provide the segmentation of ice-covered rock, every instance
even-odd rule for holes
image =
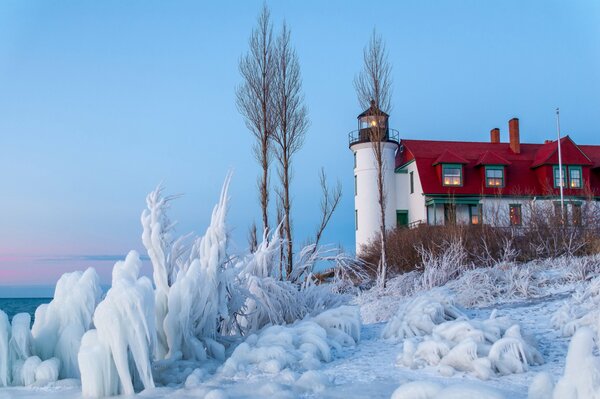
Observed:
[[[55,357],[60,360],[61,368],[59,374],[60,378],[79,378],[80,374],[77,362],[77,355],[83,334],[91,328],[94,311],[101,298],[102,294],[98,275],[92,267],[83,272],[79,271],[63,274],[57,283],[53,299],[49,304],[45,304],[38,307],[34,324],[31,331],[33,338],[33,346],[36,354],[43,360]]]
[[[395,390],[391,396],[391,399],[434,399],[437,394],[445,387],[437,382],[429,381],[413,381],[402,385]]]

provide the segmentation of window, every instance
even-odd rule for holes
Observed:
[[[486,187],[504,187],[504,167],[500,166],[486,166],[485,172],[486,176]]]
[[[478,225],[482,223],[482,218],[481,213],[482,215],[481,209],[481,205],[469,205],[470,224],[474,225]]]
[[[554,188],[558,188],[561,187],[560,176],[560,171],[558,166],[554,166]],[[563,166],[562,171],[562,186],[564,187],[568,186],[566,184],[566,167]]]
[[[413,194],[414,192],[414,178],[412,170],[410,173],[409,171],[410,188],[410,194]]]
[[[357,175],[355,175],[354,178],[354,193],[356,197],[357,195]]]
[[[572,222],[574,226],[581,226],[582,222],[582,208],[580,204],[572,204]]]
[[[509,210],[510,224],[514,226],[518,226],[522,225],[522,220],[521,205],[519,204],[510,204],[509,206]]]
[[[452,225],[456,224],[456,205],[454,204],[444,204],[444,221],[446,225]]]
[[[396,220],[398,229],[399,228],[404,228],[408,227],[409,221],[408,215],[408,211],[406,210],[397,210],[396,213],[397,220]]]
[[[569,169],[569,188],[576,189],[581,189],[582,187],[582,171],[581,167],[577,166],[570,166]]]
[[[358,230],[358,210],[355,210],[355,230]]]
[[[444,164],[446,165],[442,165],[442,181],[444,186],[462,186],[462,165]]]
[[[353,153],[354,157],[354,167],[356,170],[357,164],[357,153],[355,152]]]

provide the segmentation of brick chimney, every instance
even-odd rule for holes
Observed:
[[[520,147],[519,124],[519,118],[514,118],[509,121],[509,137],[510,149],[516,154],[520,154]]]
[[[493,128],[490,132],[490,139],[491,143],[500,143],[500,129],[498,128]]]

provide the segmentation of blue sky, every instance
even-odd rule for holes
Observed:
[[[4,286],[51,285],[63,271],[95,266],[107,282],[114,259],[134,248],[142,252],[140,217],[146,194],[162,181],[169,193],[185,193],[173,206],[171,217],[179,221],[178,232],[204,232],[227,170],[234,170],[229,221],[235,250],[245,247],[247,227],[260,217],[255,184],[259,171],[250,151],[252,140],[235,106],[235,86],[241,82],[237,67],[263,1],[100,1],[96,2],[3,0],[0,4],[0,161],[2,221],[0,225],[0,297]],[[276,27],[287,20],[300,58],[311,125],[304,148],[295,160],[293,188],[293,219],[299,243],[308,238],[317,224],[319,201],[318,172],[324,166],[331,180],[341,179],[345,194],[324,241],[354,249],[352,177],[352,156],[347,147],[347,133],[356,127],[356,116],[360,111],[351,81],[361,66],[361,51],[374,27],[384,36],[393,68],[394,90],[391,126],[400,131],[401,137],[455,140],[488,140],[490,128],[500,127],[503,141],[507,139],[507,120],[519,116],[523,142],[538,142],[555,136],[554,107],[560,106],[563,131],[579,143],[600,144],[600,3],[593,1],[412,1],[268,1]],[[40,290],[23,287],[22,295],[35,294]]]

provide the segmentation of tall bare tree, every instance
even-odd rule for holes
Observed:
[[[239,60],[239,70],[244,82],[236,89],[237,103],[238,109],[245,119],[246,125],[256,140],[253,149],[254,154],[262,169],[262,175],[258,180],[258,184],[263,223],[263,233],[268,232],[269,228],[268,206],[269,202],[269,168],[271,157],[271,140],[276,122],[273,107],[274,103],[273,99],[275,72],[276,68],[274,54],[275,47],[269,9],[265,4],[258,18],[256,27],[253,31],[249,40],[249,51]]]
[[[363,109],[370,107],[374,118],[370,125],[369,136],[375,160],[377,175],[378,202],[380,214],[380,235],[381,251],[380,262],[378,266],[378,285],[383,288],[386,283],[387,266],[386,253],[386,229],[385,216],[386,200],[384,182],[384,160],[383,155],[384,143],[387,139],[388,129],[387,124],[380,123],[384,120],[384,113],[388,113],[391,108],[392,82],[391,69],[385,45],[380,35],[373,31],[370,41],[363,51],[363,68],[355,78],[354,83],[359,103]]]
[[[309,125],[307,108],[304,104],[304,97],[302,93],[302,82],[298,57],[291,43],[290,36],[290,31],[284,21],[281,33],[277,38],[275,54],[275,79],[273,100],[276,119],[276,127],[272,136],[274,156],[278,164],[278,169],[281,186],[278,192],[281,198],[285,238],[287,246],[286,255],[286,275],[291,276],[293,265],[293,250],[290,187],[292,175],[292,159],[295,153],[300,150],[304,142],[306,132]]]

